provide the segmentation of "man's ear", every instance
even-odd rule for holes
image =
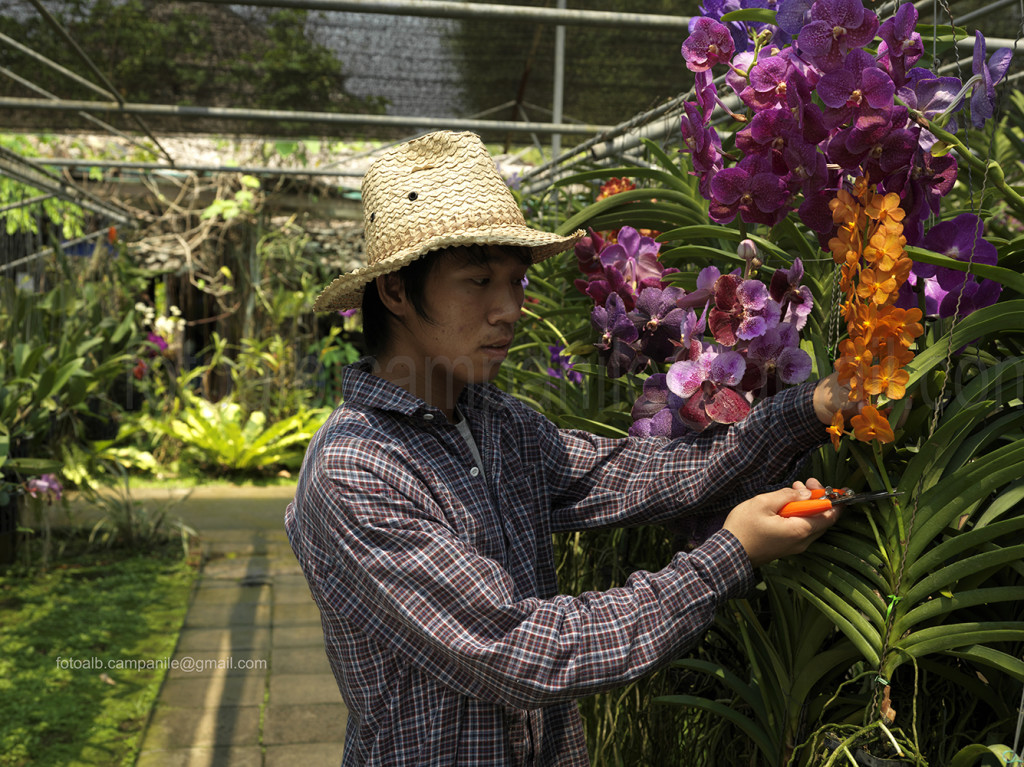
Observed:
[[[403,284],[397,273],[392,272],[378,277],[368,288],[377,290],[383,304],[388,311],[400,318],[404,316],[409,305]]]

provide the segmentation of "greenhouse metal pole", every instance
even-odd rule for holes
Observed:
[[[87,111],[113,114],[203,118],[230,120],[281,121],[401,128],[450,129],[461,130],[515,132],[525,133],[534,132],[548,134],[555,132],[574,135],[591,135],[609,130],[615,126],[603,125],[560,123],[544,123],[442,118],[411,116],[370,115],[341,113],[166,105],[70,100],[52,101],[37,99],[2,97],[0,107],[8,109],[29,109],[57,111]]]
[[[22,201],[15,203],[11,203],[0,207],[0,214],[10,211],[30,206],[53,198],[55,196],[51,194],[45,194],[23,199]]]
[[[31,161],[8,149],[0,146],[0,175],[6,175],[15,180],[73,203],[82,207],[104,215],[120,223],[127,224],[131,222],[131,218],[102,199],[81,188],[67,182]]]
[[[997,1],[967,13],[960,17],[956,18],[956,23],[959,25],[988,14],[1005,6],[1018,4],[1020,0],[997,0]]]
[[[202,173],[240,173],[252,175],[279,175],[341,177],[362,177],[362,172],[311,168],[251,167],[243,166],[221,165],[179,164],[172,167],[162,163],[120,161],[108,161],[66,158],[36,158],[39,165],[47,167],[116,169],[121,170],[134,170],[146,172],[181,173],[187,172]]]
[[[688,29],[689,17],[671,15],[560,9],[483,3],[451,2],[443,0],[240,0],[192,0],[196,2],[220,5],[242,5],[275,8],[291,8],[321,11],[335,11],[443,18],[483,19],[585,26]]]
[[[560,123],[563,118],[565,58],[565,26],[561,24],[555,27],[555,47],[552,113],[552,123]],[[551,137],[551,143],[552,157],[557,157],[561,152],[561,134],[553,133]],[[558,0],[557,8],[563,11],[566,7],[566,0]]]

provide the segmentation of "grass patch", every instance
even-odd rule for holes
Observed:
[[[60,765],[133,765],[141,735],[167,669],[151,661],[170,659],[182,625],[196,572],[183,558],[180,541],[141,551],[106,549],[64,557],[46,572],[10,571],[0,578],[0,766],[9,767]],[[137,669],[111,668],[130,658],[159,667]]]

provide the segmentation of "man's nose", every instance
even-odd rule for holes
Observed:
[[[499,291],[491,311],[491,321],[496,324],[502,322],[513,324],[519,320],[522,314],[523,296],[522,288],[517,285],[509,285],[505,290]]]

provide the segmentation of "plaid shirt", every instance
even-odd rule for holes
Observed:
[[[438,409],[372,374],[367,360],[345,369],[343,402],[312,440],[285,520],[289,538],[321,612],[327,654],[349,712],[342,765],[589,765],[576,698],[620,686],[679,656],[708,629],[719,603],[745,593],[754,581],[749,561],[735,537],[721,529],[691,553],[678,553],[661,572],[635,572],[621,588],[569,597],[558,593],[551,533],[604,526],[670,521],[683,515],[719,513],[779,482],[826,435],[811,406],[811,384],[789,390],[759,405],[742,423],[681,439],[610,439],[560,428],[491,384],[467,387],[460,402],[486,468],[481,474],[464,439]]]

